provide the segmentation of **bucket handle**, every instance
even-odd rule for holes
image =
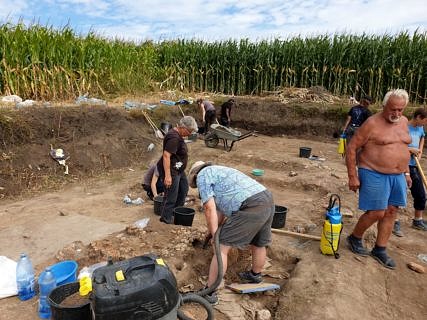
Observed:
[[[332,209],[335,205],[338,200],[339,212],[341,212],[341,203],[340,198],[338,194],[333,194],[330,196],[329,203],[327,209],[328,211]]]

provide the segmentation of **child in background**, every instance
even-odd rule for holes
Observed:
[[[423,212],[425,208],[426,199],[426,195],[421,176],[415,162],[414,157],[421,159],[422,151],[423,151],[425,134],[423,126],[427,123],[427,111],[422,108],[415,109],[412,119],[408,123],[409,133],[412,139],[412,143],[408,145],[411,156],[409,164],[409,172],[412,182],[411,188],[410,188],[412,196],[414,200],[414,218],[412,223],[412,227],[420,230],[427,231],[427,225],[423,219]],[[403,237],[403,233],[401,229],[400,221],[397,219],[394,224],[393,230],[393,234],[399,237]]]

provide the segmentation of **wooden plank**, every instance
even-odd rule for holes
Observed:
[[[306,234],[300,233],[284,230],[277,229],[271,228],[272,232],[275,233],[286,235],[294,237],[306,239],[320,241],[321,237],[319,236],[310,235]]]
[[[275,290],[280,289],[280,286],[276,284],[272,283],[260,282],[262,283],[246,283],[248,284],[233,283],[229,285],[226,287],[233,291],[239,293],[246,293],[261,292],[271,290]]]

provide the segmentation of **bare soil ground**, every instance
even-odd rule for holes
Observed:
[[[197,200],[190,204],[197,212],[192,227],[164,225],[153,212],[153,203],[147,199],[140,185],[143,174],[149,162],[158,159],[161,153],[161,141],[155,139],[149,127],[137,113],[131,115],[117,108],[64,107],[26,110],[1,114],[2,140],[0,164],[0,192],[3,196],[0,205],[0,254],[16,260],[23,250],[29,254],[38,272],[51,263],[65,259],[76,259],[81,267],[105,260],[110,256],[117,260],[154,252],[163,258],[176,276],[180,290],[198,290],[204,285],[212,252],[200,246],[206,231],[205,221],[194,189],[189,192]],[[427,253],[426,234],[410,228],[413,206],[400,211],[405,238],[392,237],[389,246],[390,255],[396,260],[398,267],[393,271],[383,268],[373,259],[355,257],[345,246],[345,238],[361,213],[357,208],[357,195],[348,191],[345,164],[336,151],[337,143],[329,137],[340,125],[330,111],[310,114],[317,106],[302,106],[299,114],[277,103],[261,98],[241,100],[235,115],[236,127],[260,131],[259,135],[237,142],[230,153],[220,148],[206,148],[202,140],[189,144],[190,161],[207,160],[236,168],[250,175],[253,168],[264,168],[265,176],[255,178],[273,192],[275,203],[289,208],[284,229],[320,235],[326,206],[331,193],[338,193],[342,198],[343,211],[355,213],[353,218],[345,218],[339,259],[322,255],[317,241],[310,241],[274,234],[272,246],[268,250],[268,261],[264,271],[266,281],[281,284],[281,291],[245,295],[238,295],[224,288],[219,291],[220,303],[215,308],[216,319],[256,319],[260,310],[269,310],[273,319],[427,319],[426,275],[416,273],[405,266],[409,262],[423,263],[416,258],[419,253]],[[36,319],[37,299],[21,302],[15,297],[0,300],[1,319]],[[238,281],[236,273],[251,265],[248,251],[233,250],[224,280],[226,284]],[[63,176],[63,169],[48,156],[50,144],[69,153],[70,176]],[[312,147],[312,153],[326,159],[321,162],[298,157],[301,146]],[[141,206],[123,204],[122,199],[126,193],[134,198],[141,196],[147,201]],[[184,308],[196,319],[203,319],[203,311],[191,305]],[[150,218],[149,225],[142,230],[131,225],[141,218]],[[373,246],[376,231],[374,227],[365,235],[368,246]],[[177,111],[167,115],[171,123],[180,117]],[[150,153],[146,148],[151,141],[157,145]],[[197,111],[187,107],[185,113],[197,115]],[[161,111],[153,116],[158,121],[164,116]],[[304,140],[295,136],[307,135]]]

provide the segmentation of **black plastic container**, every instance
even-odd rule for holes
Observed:
[[[172,125],[168,122],[161,122],[161,126],[160,127],[161,131],[165,134],[172,128]]]
[[[52,315],[52,320],[92,320],[92,316],[90,308],[90,303],[89,299],[86,303],[80,305],[72,306],[62,306],[61,303],[69,296],[79,291],[79,282],[67,283],[69,284],[62,285],[56,288],[49,294],[48,299],[49,303],[51,307]]]
[[[311,153],[311,151],[312,149],[308,147],[300,147],[299,156],[299,157],[308,158],[310,157]]]
[[[178,207],[174,209],[174,225],[192,226],[193,221],[195,213],[195,210],[191,208],[183,207]]]
[[[286,207],[282,206],[275,205],[275,212],[272,223],[272,228],[279,229],[284,227],[286,222],[286,217],[288,209]]]
[[[205,128],[203,127],[198,127],[198,129],[197,133],[200,134],[204,134],[205,132]]]
[[[162,260],[151,254],[113,263],[96,269],[93,274],[93,291],[91,297],[91,306],[96,320],[152,320],[156,319],[169,320],[176,320],[179,303],[179,295],[176,280],[172,273]],[[118,278],[119,274],[123,274],[123,279]]]
[[[162,196],[157,196],[153,198],[154,204],[154,213],[157,215],[161,215],[161,213],[163,205],[164,197]]]

